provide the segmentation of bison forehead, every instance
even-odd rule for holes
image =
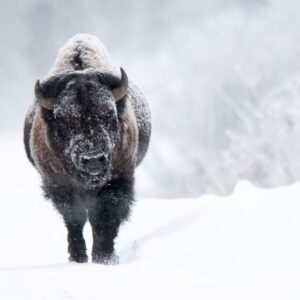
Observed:
[[[80,104],[75,101],[76,97],[69,95],[68,97],[64,97],[61,101],[56,104],[54,108],[53,113],[55,119],[62,119],[67,118],[65,119],[74,118],[80,118],[81,116],[81,109]]]
[[[94,123],[103,121],[108,120],[112,118],[116,118],[117,116],[116,104],[110,93],[104,89],[96,92],[87,92],[83,97],[79,97],[77,92],[70,91],[62,93],[57,103],[54,107],[53,114],[55,119],[68,122],[68,123],[77,120],[82,119],[85,121],[93,120]]]

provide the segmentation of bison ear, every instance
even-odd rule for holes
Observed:
[[[39,81],[38,79],[35,85],[35,95],[38,103],[44,108],[48,110],[53,110],[54,106],[57,101],[57,98],[50,97],[46,97],[44,92],[43,91]]]
[[[120,68],[121,72],[121,78],[117,85],[112,89],[112,93],[117,102],[123,98],[126,95],[128,87],[128,78],[123,68]]]

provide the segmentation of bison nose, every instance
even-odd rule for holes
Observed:
[[[87,172],[92,175],[98,175],[106,170],[107,166],[107,159],[105,155],[103,154],[97,154],[99,155],[89,156],[85,156],[81,159],[81,163],[83,167],[86,171]]]

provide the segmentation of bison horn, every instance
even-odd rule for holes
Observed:
[[[35,85],[35,95],[37,100],[40,105],[46,109],[51,110],[53,110],[53,108],[57,100],[54,98],[48,97],[50,98],[48,98],[44,96],[41,88],[40,82],[38,79]]]
[[[117,102],[118,101],[123,98],[126,94],[128,86],[128,80],[127,76],[125,72],[122,68],[120,68],[121,72],[121,79],[117,87],[115,87],[112,91],[112,93]]]

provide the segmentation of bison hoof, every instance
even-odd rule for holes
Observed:
[[[70,256],[69,259],[70,262],[84,263],[88,262],[88,257],[87,255],[84,255],[80,256]]]
[[[119,264],[119,257],[114,253],[112,254],[93,254],[92,257],[92,262],[95,263],[103,264],[108,265],[114,265]]]

